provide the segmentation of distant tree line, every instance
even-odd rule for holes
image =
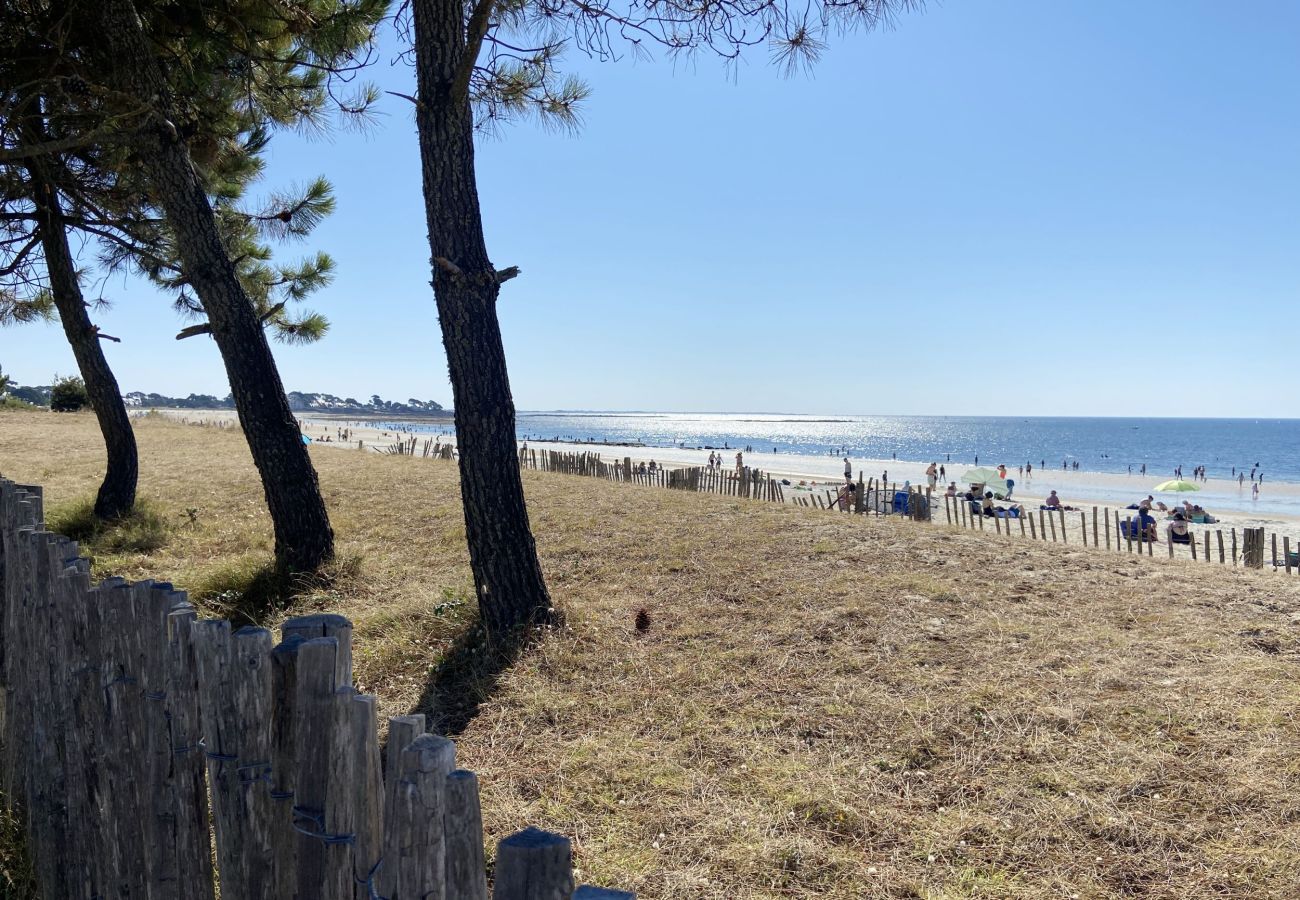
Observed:
[[[436,401],[409,398],[405,403],[383,399],[378,395],[372,395],[367,403],[350,397],[344,399],[328,393],[311,393],[294,391],[287,394],[290,407],[294,412],[353,413],[358,415],[417,416],[450,416],[450,412]],[[173,397],[157,393],[136,391],[122,395],[123,404],[129,408],[220,409],[235,409],[234,397],[229,394],[220,398],[214,395],[192,393],[185,397]],[[81,383],[81,379],[58,379],[51,385],[20,386],[7,376],[0,376],[0,396],[8,396],[36,406],[49,407],[56,388],[68,382]]]

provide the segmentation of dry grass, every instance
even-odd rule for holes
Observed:
[[[823,513],[529,472],[525,477],[543,565],[568,621],[505,672],[459,740],[461,763],[481,773],[488,828],[494,838],[529,823],[573,835],[583,878],[638,891],[642,898],[1294,897],[1300,880],[1300,725],[1300,580],[1041,544],[894,521],[851,521]],[[342,610],[357,623],[358,679],[395,715],[418,703],[439,660],[474,619],[454,464],[314,448],[345,564],[328,583],[304,587],[292,608]],[[269,560],[270,532],[251,465],[239,434],[148,420],[140,425],[142,493],[171,525],[165,544],[149,553],[100,553],[100,571],[166,578],[183,585],[243,584]],[[42,483],[54,511],[94,492],[103,455],[90,417],[0,412],[0,466],[7,476]],[[639,636],[633,620],[644,606],[651,625]]]

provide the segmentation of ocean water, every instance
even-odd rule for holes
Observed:
[[[1125,474],[1131,464],[1135,475],[1145,463],[1148,476],[1167,478],[1179,465],[1188,479],[1194,466],[1205,465],[1210,478],[1230,478],[1244,467],[1247,473],[1257,463],[1267,482],[1300,483],[1300,419],[1053,418],[918,416],[822,416],[728,413],[604,412],[519,412],[516,427],[519,439],[640,443],[648,447],[728,448],[754,447],[755,452],[858,457],[974,464],[1018,466],[1028,462],[1047,471],[1078,462],[1081,470]],[[412,431],[444,431],[449,425],[391,424]]]

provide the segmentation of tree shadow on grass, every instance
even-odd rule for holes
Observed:
[[[501,675],[513,665],[538,638],[539,632],[536,627],[519,626],[505,637],[489,641],[481,625],[476,624],[464,632],[444,655],[426,683],[412,713],[425,715],[427,732],[450,738],[458,737],[477,715],[483,703],[491,698],[499,685]]]
[[[248,558],[238,560],[208,573],[194,586],[191,595],[196,604],[231,622],[233,629],[248,625],[262,625],[304,598],[335,592],[360,573],[361,557],[339,557],[316,572],[306,573],[285,571],[274,562]]]

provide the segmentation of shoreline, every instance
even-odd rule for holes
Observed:
[[[1155,495],[1172,507],[1186,498],[1205,507],[1218,521],[1214,525],[1194,527],[1202,529],[1261,526],[1293,535],[1300,542],[1300,484],[1278,481],[1265,483],[1259,501],[1252,500],[1249,484],[1242,488],[1234,481],[1211,478],[1196,492]],[[1121,510],[1155,492],[1151,488],[1173,475],[1132,475],[1082,470],[1035,469],[1032,477],[1022,480],[1014,466],[1007,469],[1016,482],[1012,500],[1033,508],[1054,489],[1066,505],[1107,507]],[[364,442],[363,450],[377,451],[412,437],[455,444],[452,421],[434,418],[395,421],[388,417],[322,414],[298,414],[297,420],[314,445],[357,450],[357,440]],[[634,463],[647,462],[677,466],[705,466],[710,452],[722,452],[725,470],[734,468],[735,448],[716,451],[611,443],[519,440],[517,446],[568,452],[596,452],[608,461],[630,457]],[[744,454],[744,464],[790,481],[789,488],[799,489],[801,480],[809,490],[821,490],[843,482],[842,456],[756,452]],[[880,479],[887,471],[890,483],[925,486],[928,461],[895,459],[851,458],[855,477]],[[234,410],[184,410],[160,409],[151,411],[179,421],[227,426],[237,423]],[[939,461],[947,470],[947,481],[957,481],[959,489],[965,488],[959,477],[973,466],[967,463]],[[340,429],[349,429],[352,442],[326,441],[321,437],[335,437]],[[409,429],[404,425],[433,426],[439,430]],[[997,462],[989,459],[985,465],[995,467]],[[935,493],[942,493],[942,482]]]

